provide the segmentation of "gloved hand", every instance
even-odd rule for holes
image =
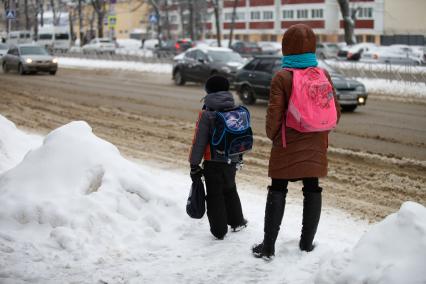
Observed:
[[[203,169],[198,165],[191,165],[190,176],[193,182],[199,179],[203,176]]]

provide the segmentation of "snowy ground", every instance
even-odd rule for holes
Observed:
[[[340,211],[330,208],[324,208],[316,241],[318,247],[311,253],[301,253],[297,247],[301,220],[300,200],[288,200],[282,228],[277,244],[277,256],[271,264],[250,256],[250,246],[262,238],[265,193],[247,184],[240,184],[239,189],[244,211],[250,226],[241,232],[229,233],[223,242],[216,240],[210,235],[206,216],[201,220],[190,219],[184,211],[190,183],[187,173],[180,169],[174,169],[149,161],[132,162],[123,158],[115,146],[95,136],[86,122],[72,122],[49,133],[42,141],[39,137],[26,135],[0,115],[0,171],[0,283],[269,283],[426,283],[426,276],[422,271],[426,258],[426,210],[422,205],[411,202],[404,203],[401,210],[375,225],[368,225],[365,221],[354,220]],[[23,154],[29,151],[22,160]]]
[[[384,79],[358,78],[353,78],[363,83],[366,87],[367,91],[374,94],[386,95],[394,97],[413,98],[426,98],[426,83],[418,83],[399,81],[392,81]]]
[[[326,63],[333,67],[340,69],[353,69],[369,71],[379,71],[394,72],[411,74],[415,73],[416,74],[426,74],[426,67],[422,66],[414,66],[394,64],[390,65],[391,64],[372,63],[368,63],[355,61],[348,61],[330,60],[326,60]]]

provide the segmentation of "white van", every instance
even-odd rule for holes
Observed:
[[[19,44],[32,43],[32,35],[30,31],[20,30],[22,31],[11,31],[7,36],[7,42],[10,46],[12,44],[16,45]]]
[[[68,51],[71,45],[71,35],[68,27],[58,26],[44,26],[39,28],[38,37],[38,44],[45,47],[47,49],[53,51]]]

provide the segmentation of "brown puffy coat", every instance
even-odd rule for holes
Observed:
[[[276,179],[297,179],[309,177],[323,177],[327,175],[327,160],[328,132],[302,133],[290,128],[286,127],[286,149],[282,145],[282,125],[285,119],[285,115],[292,90],[292,73],[283,69],[275,75],[272,81],[270,91],[270,95],[266,119],[266,131],[267,135],[273,142],[269,163],[269,177]],[[310,28],[304,25],[294,25],[284,34],[283,41],[283,55],[315,52],[316,43],[314,34]],[[340,117],[340,106],[334,93],[338,118]],[[327,72],[326,74],[331,84],[332,82]]]

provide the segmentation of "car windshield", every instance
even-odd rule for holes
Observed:
[[[327,46],[329,49],[337,51],[339,48],[337,44],[327,44]]]
[[[254,48],[258,47],[257,43],[251,42],[245,42],[244,44],[245,46],[250,48]]]
[[[208,55],[212,58],[212,61],[229,62],[243,62],[243,58],[237,53],[230,51],[208,51]]]
[[[40,40],[48,40],[52,39],[52,34],[40,34],[39,37]]]
[[[67,40],[69,39],[69,35],[65,33],[59,33],[55,34],[55,39],[60,40]]]
[[[112,43],[110,40],[106,39],[101,39],[100,42],[103,43]]]
[[[23,46],[25,47],[20,47],[21,56],[22,55],[48,55],[48,53],[44,48],[36,46]]]

